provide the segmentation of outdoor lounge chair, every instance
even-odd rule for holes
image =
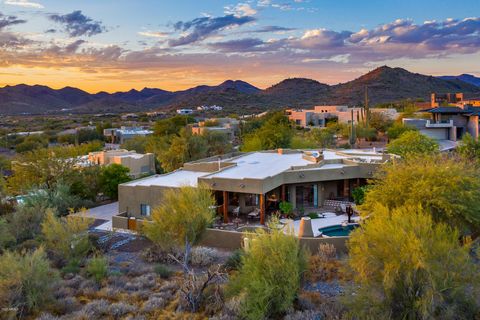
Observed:
[[[256,208],[246,216],[248,216],[248,218],[254,219],[259,218],[260,214],[260,210],[257,208]]]
[[[239,216],[240,210],[240,206],[236,207],[232,210],[232,212],[237,218]]]

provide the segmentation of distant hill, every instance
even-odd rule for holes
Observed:
[[[287,107],[310,107],[315,105],[332,104],[358,105],[364,102],[365,88],[368,88],[369,101],[371,105],[411,98],[428,100],[431,93],[464,92],[466,96],[480,96],[480,87],[471,83],[477,78],[467,75],[455,77],[442,78],[413,73],[401,68],[391,68],[384,65],[352,81],[331,86],[311,79],[299,78],[286,79],[264,90],[258,88],[246,82],[238,80],[228,80],[216,86],[201,85],[190,89],[175,92],[152,88],[112,93],[102,92],[91,94],[76,88],[68,87],[56,90],[40,85],[30,86],[22,84],[0,88],[0,114],[47,114],[67,112],[78,113],[111,113],[138,112],[152,110],[171,110],[177,108],[191,108],[201,105],[219,105],[224,107],[225,111],[243,114]]]
[[[387,66],[382,66],[352,81],[334,86],[331,98],[337,103],[344,104],[363,104],[365,93],[365,87],[367,87],[369,100],[372,104],[389,102],[409,98],[415,99],[418,98],[429,100],[430,93],[434,92],[439,93],[458,92],[471,93],[478,93],[480,88],[457,79],[445,80],[430,76],[410,72],[401,68],[391,68]]]
[[[476,77],[470,74],[462,74],[458,76],[443,76],[437,77],[444,80],[458,80],[475,85],[476,86],[480,87],[480,77]]]

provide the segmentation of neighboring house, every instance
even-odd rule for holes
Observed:
[[[288,201],[298,210],[323,207],[325,200],[351,200],[352,189],[365,184],[366,180],[373,177],[375,170],[391,159],[392,155],[366,150],[333,150],[317,151],[281,150],[245,153],[233,153],[220,157],[213,157],[188,163],[182,168],[170,173],[153,176],[119,185],[119,211],[121,215],[141,219],[149,216],[153,208],[161,204],[165,190],[185,186],[196,186],[200,183],[204,183],[214,191],[216,201],[218,205],[217,212],[227,222],[230,218],[230,211],[245,215],[253,211],[257,212],[261,223],[265,223],[267,213],[277,210],[280,201]],[[114,224],[114,228],[122,228]]]
[[[211,119],[206,119],[205,121],[201,121],[191,126],[191,130],[192,134],[196,135],[200,135],[207,131],[211,131],[220,132],[227,134],[232,141],[238,132],[240,123],[239,120],[231,118],[213,118]],[[212,126],[208,124],[215,124]]]
[[[115,163],[126,167],[130,169],[129,175],[134,178],[137,178],[146,175],[150,175],[155,173],[155,159],[154,154],[150,153],[144,154],[139,154],[134,151],[130,151],[121,149],[119,150],[114,150],[93,152],[89,153],[88,158],[89,162],[99,165],[107,165]]]
[[[315,106],[314,109],[304,110],[306,109],[289,109],[285,111],[291,121],[295,122],[296,125],[303,127],[325,127],[328,120],[335,119],[340,123],[350,123],[352,122],[357,123],[365,118],[365,109],[357,107],[350,108],[347,106]],[[396,109],[371,108],[369,112],[383,114],[387,119],[395,120],[398,116]]]
[[[123,126],[120,128],[112,128],[104,129],[104,136],[107,137],[108,141],[112,143],[122,144],[127,140],[136,137],[141,136],[145,136],[153,134],[152,130],[145,129],[144,127],[129,127]]]
[[[479,125],[480,107],[475,107],[471,105],[460,105],[458,106],[442,106],[429,109],[422,111],[430,114],[430,119],[412,119],[404,118],[403,123],[417,128],[422,133],[433,139],[440,140],[448,140],[455,141],[460,140],[465,133],[468,133],[477,140],[479,136]]]
[[[182,115],[188,115],[193,114],[194,110],[192,109],[177,109],[176,112],[177,114]]]

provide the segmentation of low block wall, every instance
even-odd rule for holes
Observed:
[[[115,229],[128,229],[128,221],[129,219],[130,218],[117,215],[112,217],[112,228]]]
[[[235,250],[241,248],[244,236],[241,232],[216,229],[212,229],[208,228],[205,232],[198,245],[203,246],[225,249],[230,250]],[[306,248],[313,253],[317,252],[320,244],[326,244],[326,243],[334,245],[338,253],[346,253],[347,251],[346,242],[349,237],[330,237],[328,238],[300,238],[300,245]],[[128,218],[121,216],[114,216],[112,219],[112,227],[115,229],[128,229]],[[143,223],[148,223],[148,221],[136,219],[136,225],[137,231],[141,229]]]
[[[204,246],[228,249],[233,250],[238,249],[242,247],[243,235],[242,233],[235,231],[231,231],[215,229],[207,229],[199,245]],[[347,251],[346,242],[349,237],[330,237],[328,238],[300,238],[300,245],[306,248],[313,253],[317,252],[320,244],[326,244],[326,243],[334,245],[338,253],[346,253]]]

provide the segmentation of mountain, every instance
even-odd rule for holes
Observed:
[[[444,80],[458,80],[480,87],[480,77],[476,77],[470,74],[462,74],[458,76],[443,76],[437,77]]]
[[[264,90],[258,88],[246,82],[238,80],[228,80],[216,86],[203,85],[185,90],[175,92],[152,88],[111,93],[101,92],[90,94],[77,88],[67,87],[57,90],[41,85],[28,86],[24,84],[0,88],[0,114],[42,114],[68,112],[73,113],[109,113],[140,112],[150,110],[165,110],[170,111],[176,108],[193,108],[200,105],[219,105],[224,107],[225,113],[234,112],[244,114],[264,111],[271,109],[289,107],[300,107],[307,108],[315,105],[332,104],[358,105],[363,104],[366,87],[368,91],[368,97],[371,105],[407,99],[429,99],[431,93],[463,92],[468,97],[480,97],[480,87],[471,83],[479,79],[469,75],[463,75],[456,77],[441,78],[410,72],[404,69],[384,66],[376,69],[351,81],[334,85],[327,85],[311,79],[299,78],[286,79]]]
[[[453,92],[478,93],[480,89],[475,86],[456,79],[450,80],[445,80],[430,76],[410,72],[401,68],[391,68],[387,66],[382,66],[356,79],[346,83],[333,86],[331,99],[337,103],[342,104],[362,104],[365,96],[365,87],[368,87],[368,96],[369,100],[372,104],[389,102],[397,100],[409,98],[416,99],[416,98],[429,99],[430,93],[435,92],[442,93]]]

